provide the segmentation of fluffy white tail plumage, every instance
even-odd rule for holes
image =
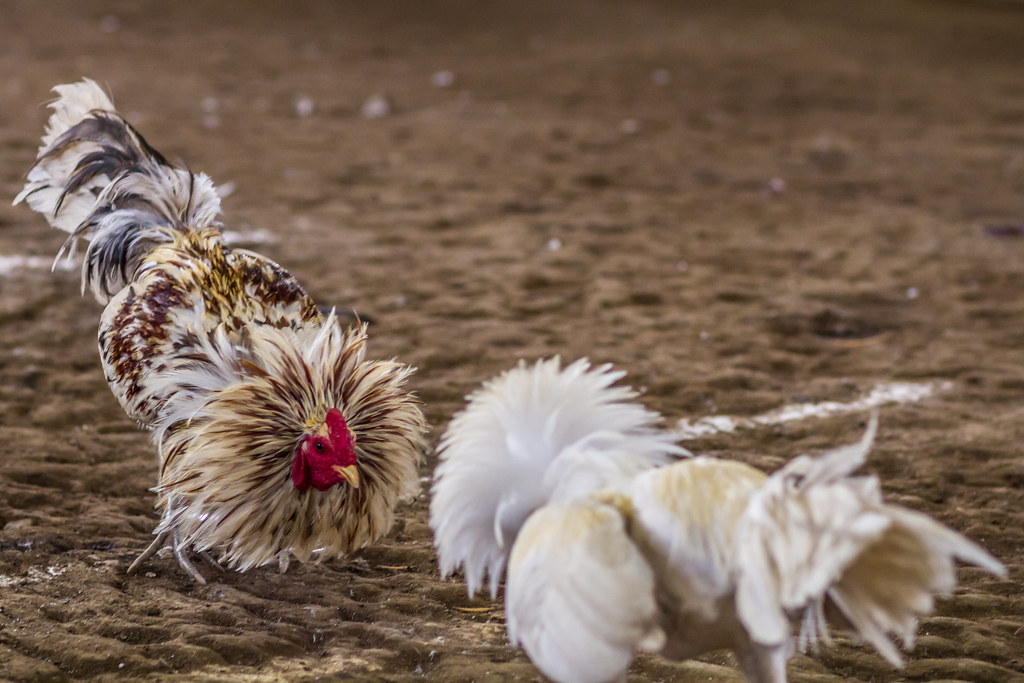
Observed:
[[[59,98],[50,105],[53,112],[48,122],[36,162],[15,202],[26,201],[32,209],[44,215],[52,226],[70,234],[58,257],[73,250],[79,237],[90,241],[83,268],[83,289],[88,286],[102,303],[128,283],[148,250],[155,244],[169,241],[169,231],[214,228],[221,204],[210,177],[171,165],[118,114],[106,93],[93,81],[85,78],[82,82],[54,87]]]
[[[614,384],[625,374],[606,365],[594,368],[584,358],[562,369],[558,357],[529,366],[524,363],[490,381],[470,396],[467,407],[454,417],[441,441],[431,506],[431,520],[442,573],[446,576],[463,567],[471,596],[482,587],[486,575],[490,577],[491,595],[495,596],[513,542],[527,516],[549,501],[567,499],[593,489],[625,485],[637,472],[687,453],[674,444],[675,436],[656,427],[661,417],[632,401],[636,394],[629,388]]]

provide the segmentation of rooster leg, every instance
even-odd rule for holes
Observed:
[[[186,571],[197,583],[205,585],[207,583],[204,577],[198,571],[187,556],[187,549],[181,542],[179,534],[175,531],[173,542],[174,553],[182,569]]]
[[[219,572],[224,572],[225,570],[223,566],[216,560],[206,551],[201,551],[196,554],[210,566]]]
[[[151,557],[163,547],[169,533],[165,531],[158,535],[154,541],[147,547],[145,551],[136,558],[127,570],[126,574],[132,574],[147,560]]]
[[[752,683],[787,683],[787,662],[792,653],[792,643],[788,640],[781,644],[771,646],[763,645],[742,638],[733,649],[740,669],[746,679]]]

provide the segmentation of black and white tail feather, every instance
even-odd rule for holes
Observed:
[[[52,226],[70,234],[57,257],[71,256],[80,237],[89,241],[82,270],[82,289],[90,288],[99,302],[104,303],[130,281],[145,256],[155,244],[173,241],[173,231],[201,230],[219,227],[220,199],[209,176],[172,165],[145,141],[135,129],[116,112],[110,98],[97,83],[87,78],[78,83],[55,86],[58,99],[51,104],[52,111],[35,165],[30,171],[24,188],[15,199],[15,204],[23,201],[46,218]]]

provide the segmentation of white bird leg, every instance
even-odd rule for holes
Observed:
[[[787,683],[787,662],[792,653],[792,640],[773,646],[760,645],[751,641],[740,641],[732,648],[741,672],[750,683]]]
[[[205,579],[194,566],[187,555],[187,549],[181,542],[179,534],[175,531],[173,541],[174,553],[182,569],[186,571],[197,583],[204,585],[207,583]]]
[[[165,531],[160,533],[157,537],[129,567],[126,573],[131,574],[137,570],[139,566],[159,551],[166,545],[170,545],[180,565],[192,579],[201,584],[206,584],[206,580],[199,572],[187,556],[187,549],[182,543],[179,535],[175,530],[171,544],[166,544],[167,539],[171,532]],[[174,510],[173,501],[170,501],[163,515],[165,519],[173,514]],[[198,553],[202,557],[215,566],[222,569],[214,560],[204,553]]]
[[[143,563],[151,557],[163,547],[169,533],[165,531],[157,536],[155,540],[135,559],[128,569],[126,573],[131,574],[135,572],[139,567]]]
[[[210,566],[217,571],[221,573],[225,571],[224,567],[206,551],[201,551],[196,554]]]

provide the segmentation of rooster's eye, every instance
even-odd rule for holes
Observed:
[[[325,448],[325,446],[323,442],[318,440],[314,442],[314,447],[317,452],[320,453],[324,452]]]

